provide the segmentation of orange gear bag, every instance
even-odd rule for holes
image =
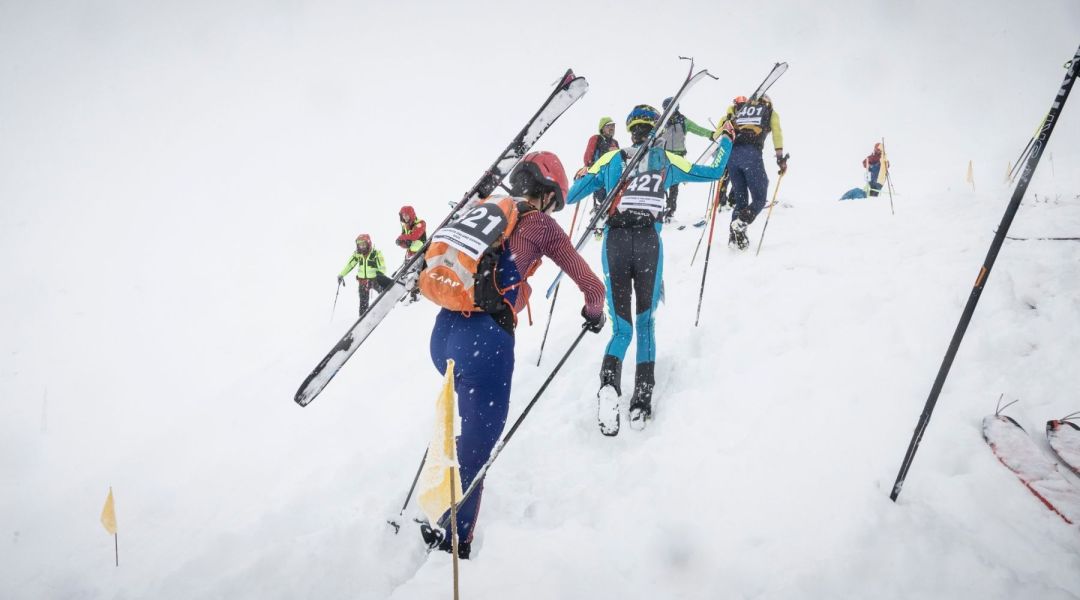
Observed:
[[[509,197],[487,198],[472,208],[460,218],[435,232],[424,258],[426,265],[419,276],[419,290],[426,298],[447,309],[466,313],[491,310],[477,295],[487,279],[494,281],[496,260],[490,260],[516,227],[520,214],[516,199]]]

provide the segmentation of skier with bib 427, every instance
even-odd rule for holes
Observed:
[[[611,190],[619,183],[624,167],[638,150],[648,152],[627,179],[625,187],[609,207],[602,247],[602,262],[606,279],[608,308],[613,324],[613,335],[606,349],[600,372],[601,388],[598,394],[598,414],[601,433],[615,436],[619,429],[619,409],[622,363],[634,333],[633,321],[637,322],[635,384],[629,412],[632,427],[639,430],[651,416],[656,352],[654,330],[654,313],[659,302],[663,270],[663,249],[660,236],[667,189],[682,182],[710,182],[722,178],[735,133],[729,124],[723,131],[710,165],[693,165],[684,158],[657,146],[647,148],[643,146],[660,117],[655,108],[647,105],[637,105],[625,120],[634,146],[629,149],[612,151],[602,156],[570,190],[567,202],[576,203],[599,186]]]
[[[730,197],[733,207],[728,244],[744,251],[750,244],[745,231],[765,206],[767,201],[768,178],[762,157],[765,138],[771,132],[779,173],[786,173],[787,159],[783,152],[783,139],[779,117],[767,95],[750,101],[744,96],[736,97],[713,135],[714,140],[722,134],[722,128],[729,123],[734,125],[735,136],[729,167]]]
[[[687,153],[686,144],[687,133],[691,133],[710,140],[713,131],[697,124],[680,112],[677,105],[667,123],[663,134],[664,144],[664,149],[681,157],[685,157]],[[663,217],[664,223],[670,223],[676,211],[679,185],[675,184],[668,189],[666,209]],[[673,98],[669,97],[664,100],[662,104],[663,109],[667,110]]]
[[[455,361],[454,378],[462,427],[457,442],[462,488],[467,489],[492,452],[504,428],[507,417],[515,359],[514,340],[517,313],[527,306],[532,291],[527,281],[546,255],[567,273],[584,294],[584,327],[598,333],[604,324],[604,286],[575,249],[567,234],[549,214],[564,208],[568,180],[560,160],[551,152],[534,152],[526,155],[509,176],[512,197],[491,197],[469,208],[461,218],[434,233],[425,257],[426,266],[419,276],[420,293],[441,306],[430,339],[430,355],[435,368],[445,376],[448,358]],[[460,557],[468,559],[483,488],[482,482],[457,511]],[[451,552],[451,538],[440,529],[425,524],[420,530],[429,546]]]

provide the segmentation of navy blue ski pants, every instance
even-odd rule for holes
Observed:
[[[878,195],[883,186],[878,180],[881,167],[881,163],[880,162],[869,165],[869,196],[873,197]]]
[[[457,447],[463,491],[467,489],[481,468],[485,464],[502,433],[507,419],[514,360],[514,337],[504,329],[488,314],[477,312],[468,317],[461,313],[442,309],[438,315],[430,339],[430,356],[439,373],[445,375],[447,358],[455,361],[454,381],[461,424]],[[483,482],[457,512],[458,539],[471,542],[483,488]]]
[[[748,206],[749,212],[754,218],[765,207],[767,200],[768,178],[762,158],[762,149],[750,144],[738,144],[733,147],[727,170],[731,185],[729,196],[733,203],[732,220],[738,218]]]

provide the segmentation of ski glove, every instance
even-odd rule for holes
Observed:
[[[343,276],[340,276],[340,274],[337,278],[338,285],[341,286],[345,285]]]
[[[587,308],[583,307],[581,314],[585,321],[582,327],[594,333],[598,333],[602,331],[605,323],[605,315],[603,311],[600,312],[598,316],[592,317],[587,314]]]
[[[785,174],[787,169],[787,161],[790,155],[784,155],[782,149],[777,149],[776,154],[776,161],[779,168],[778,174]]]

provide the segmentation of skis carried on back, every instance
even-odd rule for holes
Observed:
[[[375,298],[368,310],[353,325],[305,379],[295,394],[294,401],[301,406],[306,406],[319,394],[382,320],[391,312],[398,302],[413,290],[422,267],[422,258],[435,232],[451,223],[466,207],[490,195],[554,122],[588,90],[588,83],[584,78],[575,76],[572,70],[567,70],[558,82],[556,88],[488,169],[453,208],[441,224],[432,231],[428,242],[395,272],[392,284]]]
[[[788,65],[785,61],[780,63],[775,63],[771,71],[761,83],[749,99],[751,101],[758,99],[765,95],[770,87],[788,70]]]
[[[672,99],[649,135],[625,165],[617,183],[613,188],[607,191],[606,197],[586,226],[584,231],[575,245],[575,249],[579,252],[588,241],[601,220],[606,218],[610,209],[616,198],[621,195],[640,161],[645,158],[653,147],[662,142],[660,135],[664,130],[680,100],[687,90],[706,76],[718,79],[705,69],[699,71],[695,73],[693,60],[685,56],[679,59],[690,60],[691,64],[686,78]],[[552,296],[563,275],[561,269],[545,294],[548,299]]]

